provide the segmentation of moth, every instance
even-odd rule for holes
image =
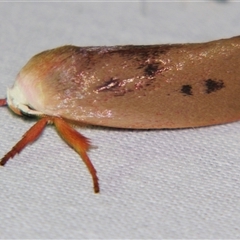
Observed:
[[[86,165],[93,179],[93,185],[95,193],[99,192],[99,185],[96,171],[87,154],[90,146],[90,141],[74,129],[71,124],[97,125],[110,127],[134,129],[152,129],[197,127],[221,124],[240,120],[240,102],[238,98],[240,94],[240,36],[224,39],[202,43],[135,46],[131,45],[107,47],[80,47],[69,45],[41,52],[30,59],[18,74],[14,85],[7,90],[7,98],[0,100],[1,107],[7,105],[15,114],[26,116],[35,116],[38,120],[25,134],[19,142],[0,160],[0,164],[4,165],[27,145],[37,139],[47,124],[53,124],[62,138],[79,154]]]

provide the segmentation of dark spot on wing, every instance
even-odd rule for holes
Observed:
[[[192,95],[192,86],[190,85],[182,85],[181,92],[181,94],[182,92],[184,96],[188,95]]]
[[[206,92],[207,94],[218,91],[219,90],[220,90],[225,87],[224,82],[221,80],[217,80],[207,79],[206,81],[205,79]]]
[[[144,70],[145,75],[149,76],[150,77],[154,77],[156,73],[158,70],[158,64],[148,64]]]

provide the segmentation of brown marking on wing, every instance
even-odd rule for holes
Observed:
[[[206,81],[205,79],[206,92],[207,94],[218,91],[219,90],[220,90],[225,87],[224,82],[222,80],[218,80],[208,79]]]
[[[180,92],[185,96],[189,95],[193,95],[192,90],[192,86],[187,84],[186,85],[182,85]]]

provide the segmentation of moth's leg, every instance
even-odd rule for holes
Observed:
[[[16,154],[21,152],[24,148],[27,145],[35,141],[40,135],[47,124],[50,120],[49,117],[44,117],[39,120],[25,133],[20,141],[0,160],[0,165],[5,165],[7,161],[11,158],[13,158]]]
[[[65,121],[62,118],[58,117],[53,117],[53,122],[59,134],[68,145],[70,146],[79,154],[86,165],[92,177],[93,181],[94,188],[94,192],[97,193],[99,192],[99,185],[98,180],[97,173],[86,152],[89,150],[90,144],[89,140],[78,132],[73,128]]]

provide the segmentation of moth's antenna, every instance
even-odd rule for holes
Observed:
[[[7,99],[6,98],[4,99],[0,99],[0,106],[7,106]]]

